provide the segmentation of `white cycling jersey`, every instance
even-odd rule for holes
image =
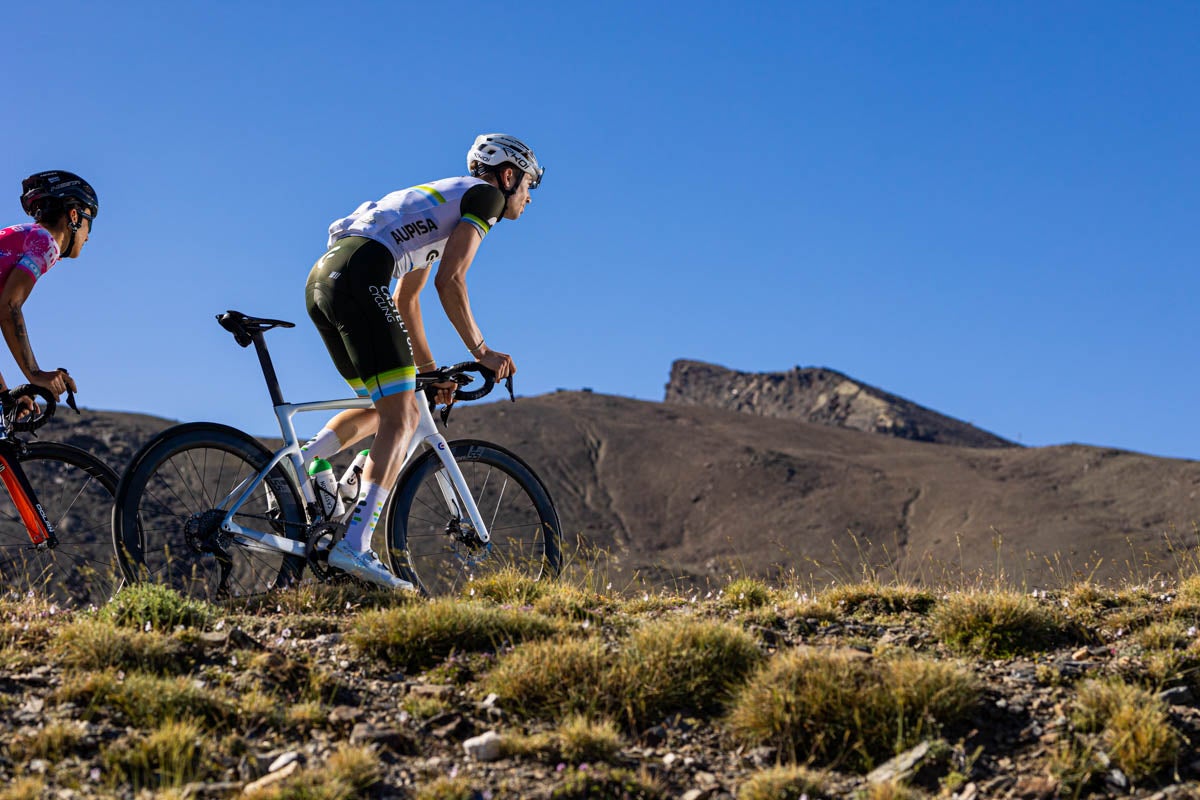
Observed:
[[[465,221],[475,227],[482,239],[501,216],[505,205],[505,196],[499,189],[483,180],[472,177],[457,177],[439,180],[390,193],[378,201],[366,201],[347,217],[337,220],[330,225],[328,247],[332,247],[337,240],[350,236],[368,237],[385,245],[395,258],[394,276],[399,278],[409,271],[428,267],[441,258],[447,240],[457,224]]]

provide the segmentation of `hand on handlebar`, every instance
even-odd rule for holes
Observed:
[[[4,414],[14,421],[21,421],[39,413],[39,409],[33,397],[28,395],[24,395],[14,398],[8,389],[2,389],[0,393],[0,403],[2,403]]]
[[[459,387],[458,383],[453,380],[433,383],[432,387],[437,391],[433,399],[436,404],[450,406],[456,401],[455,393]]]
[[[75,382],[66,370],[61,368],[50,371],[37,371],[32,374],[30,382],[35,385],[43,387],[54,394],[56,398],[69,391],[73,393],[78,390]]]
[[[489,348],[482,356],[478,358],[478,362],[495,373],[495,377],[498,381],[516,374],[517,369],[510,355]]]

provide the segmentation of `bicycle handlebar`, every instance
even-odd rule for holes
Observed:
[[[19,432],[31,432],[45,425],[54,414],[57,406],[57,400],[54,394],[46,388],[31,384],[23,384],[11,390],[0,393],[0,399],[6,424],[11,430]],[[44,406],[40,406],[40,412],[18,419],[17,414],[20,407],[17,402],[21,397],[37,397],[44,401]],[[67,391],[67,405],[77,411],[73,392]]]
[[[417,388],[424,391],[432,411],[436,404],[435,399],[438,390],[434,387],[435,383],[454,381],[458,386],[454,394],[455,402],[478,400],[491,392],[496,383],[495,372],[478,362],[470,361],[422,373],[417,376]],[[478,389],[468,390],[462,388],[475,380],[467,373],[478,373],[485,382]],[[512,375],[503,379],[511,400],[515,401]],[[449,413],[452,406],[442,408],[441,415],[444,424],[448,424]]]

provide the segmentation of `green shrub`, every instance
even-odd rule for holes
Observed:
[[[164,585],[152,583],[137,583],[125,587],[99,610],[100,617],[124,626],[145,630],[170,631],[179,626],[204,629],[217,615],[216,609],[207,603],[185,597]]]

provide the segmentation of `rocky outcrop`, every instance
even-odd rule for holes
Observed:
[[[797,420],[899,437],[912,440],[978,448],[1017,447],[1014,443],[964,422],[941,414],[826,368],[795,368],[788,372],[746,373],[699,361],[677,360],[673,365],[665,396],[665,403],[711,407],[771,417]]]

